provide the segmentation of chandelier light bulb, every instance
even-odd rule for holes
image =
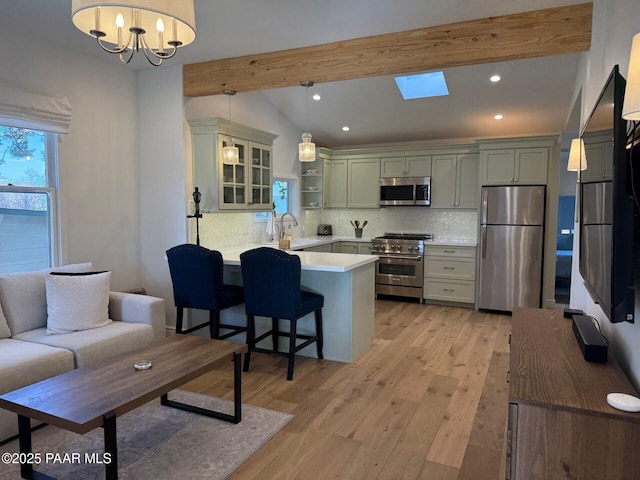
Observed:
[[[118,12],[115,19],[116,26],[119,28],[123,28],[125,23],[124,20],[122,13]]]
[[[161,18],[159,17],[157,20],[156,24],[156,28],[158,32],[164,32],[164,24]]]

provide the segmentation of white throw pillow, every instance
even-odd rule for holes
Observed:
[[[23,332],[44,327],[46,323],[46,301],[45,278],[51,271],[72,272],[88,272],[91,268],[91,262],[72,264],[60,267],[55,267],[36,271],[0,274],[0,299],[6,320],[12,334],[16,335]]]
[[[3,312],[2,306],[0,303],[0,338],[7,338],[11,337],[11,332]]]
[[[109,296],[111,272],[99,272],[86,274],[49,274],[46,278],[47,318],[47,328],[46,333],[49,335],[70,333],[76,331],[102,327],[111,323],[108,314]]]

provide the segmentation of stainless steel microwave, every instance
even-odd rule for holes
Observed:
[[[389,178],[380,178],[380,199],[379,204],[382,206],[430,206],[430,185],[431,177],[393,177]]]

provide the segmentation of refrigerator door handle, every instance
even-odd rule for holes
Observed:
[[[482,204],[481,208],[482,212],[481,224],[486,225],[487,223],[487,217],[488,195],[488,191],[485,187],[482,190],[482,201],[481,199]]]
[[[486,258],[487,242],[487,227],[484,223],[481,227],[481,233],[482,253],[482,258],[484,259]]]

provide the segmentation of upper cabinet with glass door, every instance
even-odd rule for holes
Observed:
[[[272,145],[277,135],[242,125],[220,118],[189,120],[191,132],[193,157],[193,186],[198,187],[202,195],[201,210],[206,213],[221,210],[247,210],[270,211],[272,203],[271,192],[272,162]],[[223,162],[222,151],[232,140],[239,151],[239,159],[237,164],[227,164]]]

